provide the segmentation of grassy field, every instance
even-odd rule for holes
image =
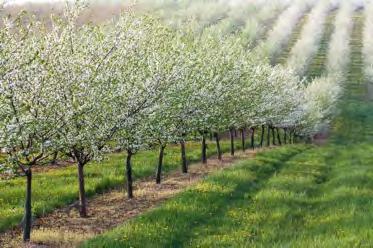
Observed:
[[[332,247],[373,247],[373,213],[372,209],[373,187],[373,102],[369,102],[362,68],[361,39],[363,19],[361,13],[357,13],[354,18],[355,26],[351,43],[352,53],[345,90],[345,94],[340,103],[340,111],[332,127],[330,139],[325,146],[291,146],[260,154],[254,161],[242,161],[234,167],[214,175],[159,207],[132,220],[113,230],[86,242],[82,247]],[[326,50],[323,44],[308,74],[313,75],[320,75],[322,69],[317,61],[324,60],[320,51]],[[327,42],[328,35],[324,35],[323,42]],[[329,22],[334,18],[330,17]]]
[[[77,170],[74,165],[68,168],[56,169],[41,173],[35,173],[33,177],[33,211],[36,217],[47,213],[56,208],[67,205],[77,200],[78,194]],[[120,185],[124,185],[124,164],[125,154],[121,153],[109,155],[104,161],[91,163],[85,167],[86,189],[89,196]],[[0,232],[19,224],[23,215],[23,210],[25,190],[25,178],[21,177],[9,180],[0,180]],[[153,175],[155,170],[158,159],[158,153],[155,149],[148,151],[140,151],[133,159],[134,180]],[[181,163],[179,146],[170,146],[166,148],[163,168],[165,172],[177,169]],[[199,161],[201,154],[200,144],[197,142],[187,142],[187,157],[189,162],[194,162]],[[208,156],[214,155],[216,151],[215,143],[209,141],[208,146]],[[229,141],[223,140],[221,144],[223,152],[229,151]],[[241,149],[241,142],[236,138],[236,148]],[[99,171],[96,167],[100,167]]]
[[[307,148],[303,147],[289,146],[267,152],[258,154],[255,160],[240,162],[236,166],[213,175],[193,188],[182,193],[178,196],[159,207],[143,215],[116,229],[85,244],[85,247],[180,247],[189,245],[195,247],[204,243],[212,245],[211,241],[231,243],[240,236],[244,239],[249,237],[250,231],[243,235],[237,233],[233,236],[224,234],[224,230],[236,231],[237,223],[231,217],[238,218],[244,224],[242,217],[237,215],[243,210],[242,206],[250,207],[255,196],[265,185],[269,178],[280,171],[285,161]],[[222,237],[208,235],[219,231],[223,231]]]

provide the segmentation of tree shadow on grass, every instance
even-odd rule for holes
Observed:
[[[180,247],[187,246],[196,235],[198,235],[199,229],[212,224],[223,215],[241,199],[245,199],[249,205],[250,200],[263,186],[270,177],[280,170],[285,161],[291,159],[291,157],[305,149],[305,147],[288,147],[264,153],[258,155],[255,160],[242,162],[233,168],[216,174],[208,178],[194,187],[182,193],[178,196],[152,211],[130,221],[123,226],[112,231],[102,236],[100,236],[85,244],[86,247]]]

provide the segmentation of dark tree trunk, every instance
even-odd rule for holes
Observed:
[[[234,137],[237,138],[238,137],[237,130],[238,129],[234,129]]]
[[[281,147],[282,143],[280,135],[279,128],[276,128],[278,142]]]
[[[26,197],[24,213],[23,240],[25,242],[29,241],[30,239],[31,230],[32,222],[32,207],[31,203],[32,185],[32,172],[30,168],[26,170],[26,176],[27,180],[26,189]]]
[[[57,162],[58,152],[54,152],[53,155],[52,161],[51,162],[52,164],[56,164]]]
[[[270,145],[270,133],[271,129],[269,125],[267,128],[267,147],[271,146]]]
[[[206,138],[204,134],[202,134],[202,145],[201,143],[202,149],[202,163],[205,164],[207,163],[207,151]]]
[[[284,128],[284,144],[287,144],[287,130],[288,129]]]
[[[220,145],[220,141],[219,134],[217,133],[214,134],[216,140],[216,144],[218,157],[219,160],[222,160],[222,153]]]
[[[230,130],[230,151],[232,156],[234,156],[235,151],[234,142],[234,130],[232,127]]]
[[[182,167],[182,172],[184,173],[188,173],[187,161],[186,154],[185,142],[183,139],[180,143],[181,147],[181,151]]]
[[[261,130],[261,134],[260,147],[263,147],[264,139],[265,127],[266,126],[262,125]]]
[[[244,128],[241,129],[241,135],[242,145],[242,149],[245,153],[246,148],[245,139],[245,133],[246,129]]]
[[[251,147],[254,151],[255,147],[255,128],[253,128],[255,127],[251,128]]]
[[[159,157],[157,169],[156,178],[156,183],[159,184],[161,183],[161,178],[163,162],[164,152],[164,150],[166,146],[164,145],[160,145],[159,152]]]
[[[132,170],[131,159],[133,155],[133,154],[131,150],[127,150],[126,166],[126,170],[127,186],[127,195],[129,199],[133,198],[133,185]]]
[[[276,144],[275,133],[275,128],[273,127],[271,127],[272,135],[272,143],[275,147]]]
[[[289,140],[290,144],[294,144],[293,130],[290,130],[289,135]]]
[[[85,190],[84,171],[84,164],[79,162],[78,165],[78,171],[79,189],[79,196],[80,206],[79,211],[80,217],[85,218],[87,217],[87,212],[86,197]]]

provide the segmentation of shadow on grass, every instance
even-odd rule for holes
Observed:
[[[86,243],[84,247],[182,247],[187,245],[193,237],[199,234],[199,229],[209,225],[215,225],[216,221],[241,199],[246,199],[248,205],[251,199],[263,186],[270,177],[281,170],[282,164],[307,147],[295,147],[291,146],[259,154],[255,160],[241,162],[232,169],[228,169],[209,177],[202,182],[159,207],[130,221],[123,226],[96,238]]]

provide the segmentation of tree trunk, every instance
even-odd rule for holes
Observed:
[[[131,150],[127,150],[126,166],[126,170],[127,186],[127,195],[129,199],[133,198],[133,185],[132,170],[131,159],[133,155],[133,154]]]
[[[281,147],[282,143],[280,135],[279,128],[276,128],[278,142]]]
[[[270,126],[266,127],[268,128],[267,131],[267,147],[271,146],[270,145],[270,133],[271,129],[270,131]]]
[[[242,147],[243,152],[245,152],[246,148],[245,139],[245,133],[246,129],[244,128],[242,128],[241,133]]]
[[[287,130],[288,129],[284,128],[284,144],[287,144]]]
[[[159,184],[161,183],[161,176],[163,163],[164,151],[164,150],[166,146],[164,145],[160,145],[159,152],[159,157],[157,169],[156,178],[156,183]]]
[[[56,164],[57,162],[58,152],[54,152],[53,155],[52,161],[51,162],[52,164]]]
[[[251,147],[254,151],[255,147],[255,128],[253,128],[255,127],[251,128]]]
[[[222,160],[222,153],[221,149],[220,144],[219,134],[217,133],[213,134],[215,135],[216,143],[218,158],[220,160]]]
[[[78,163],[78,171],[79,189],[79,196],[80,206],[79,211],[80,217],[85,218],[87,217],[87,213],[86,196],[85,191],[84,172],[84,164],[79,162]]]
[[[26,170],[26,176],[27,180],[26,189],[26,197],[24,213],[24,217],[23,236],[23,241],[25,242],[30,241],[31,228],[32,224],[32,207],[31,203],[32,185],[32,172],[30,168]]]
[[[204,134],[202,134],[202,163],[205,164],[207,163],[207,151],[206,138]]]
[[[264,139],[265,127],[266,126],[262,125],[261,130],[261,134],[260,147],[263,147]]]
[[[273,127],[271,127],[272,135],[272,143],[275,147],[276,144],[275,133],[275,128]]]
[[[238,134],[237,133],[237,129],[234,129],[234,137],[237,138]]]
[[[182,167],[182,172],[184,173],[188,173],[188,169],[187,164],[186,153],[185,142],[183,139],[180,143],[181,147],[181,151]]]
[[[235,152],[234,139],[234,130],[232,127],[230,130],[230,152],[233,157]]]

